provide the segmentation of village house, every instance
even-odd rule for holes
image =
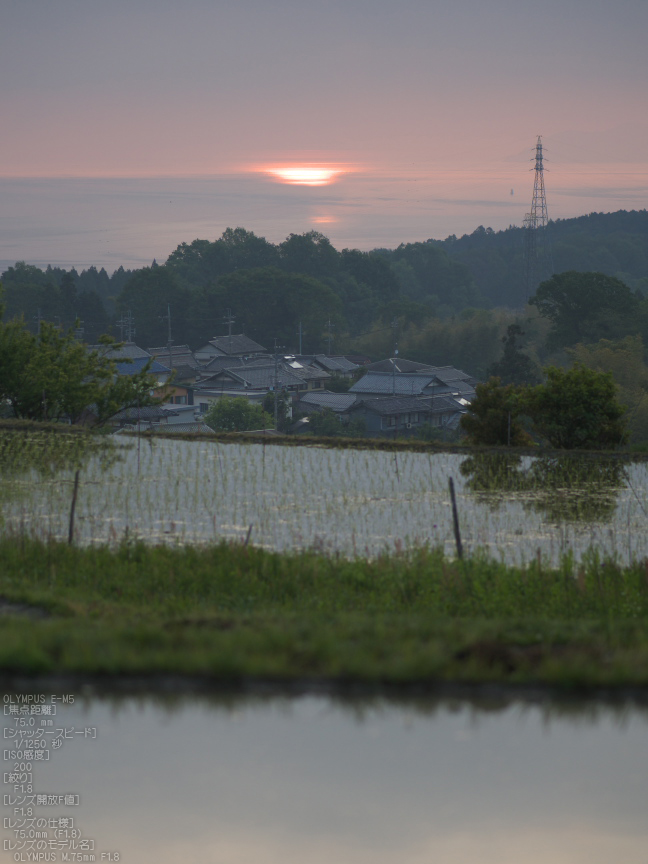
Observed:
[[[215,357],[243,357],[248,358],[267,354],[267,349],[243,334],[234,334],[226,336],[217,336],[194,352],[194,356],[199,363],[206,363]]]
[[[453,431],[457,429],[461,415],[466,412],[467,406],[452,396],[390,396],[386,397],[360,399],[348,408],[343,414],[350,419],[362,418],[369,436],[375,435],[401,437],[414,436],[425,426]]]

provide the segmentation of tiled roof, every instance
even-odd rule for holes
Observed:
[[[173,383],[178,384],[185,381],[192,381],[198,377],[199,373],[196,367],[187,365],[174,366],[174,379]]]
[[[302,410],[329,408],[337,412],[342,412],[348,409],[356,402],[356,398],[353,394],[347,393],[336,393],[325,391],[309,392],[304,394],[299,401],[299,408]]]
[[[359,368],[358,365],[342,356],[331,357],[326,355],[321,354],[314,356],[313,361],[329,372],[347,373],[355,370]]]
[[[351,386],[349,392],[354,393],[365,393],[407,395],[419,395],[428,387],[434,384],[436,376],[428,374],[399,374],[395,375],[377,372],[369,372]]]
[[[461,381],[476,383],[476,379],[461,370],[451,366],[446,366],[444,367],[430,367],[430,372],[434,374],[442,381],[446,383]]]
[[[214,374],[221,371],[226,368],[236,368],[237,366],[252,365],[258,362],[267,363],[270,358],[254,358],[254,360],[247,360],[242,357],[232,357],[224,355],[218,355],[210,359],[208,363],[199,366],[201,375]]]
[[[266,353],[266,349],[248,337],[243,334],[234,335],[230,336],[215,337],[209,342],[215,349],[223,354],[230,356],[235,355],[244,355],[258,353]]]
[[[414,397],[396,397],[369,399],[359,401],[355,407],[362,408],[376,414],[383,415],[389,415],[400,414],[410,412],[429,412],[430,408],[428,400],[421,399]]]
[[[393,396],[391,397],[368,398],[359,400],[353,408],[362,406],[363,409],[380,415],[391,415],[414,412],[419,412],[427,414],[464,413],[466,409],[450,396],[422,397]]]
[[[116,367],[119,374],[124,375],[133,375],[142,371],[151,358],[147,356],[135,358],[130,362],[117,362]],[[153,360],[150,367],[149,372],[154,375],[161,374],[170,374],[170,369],[156,360]]]
[[[235,381],[239,381],[241,386],[246,385],[253,389],[269,389],[274,386],[275,378],[275,363],[262,366],[246,366],[223,370],[218,375],[202,381],[200,385],[217,387],[219,385],[230,386],[224,376],[229,376]],[[279,366],[277,373],[277,378],[281,387],[296,387],[302,384],[302,379],[291,371]]]
[[[214,430],[202,421],[195,422],[166,424],[156,427],[156,431],[161,430],[165,432],[193,434],[213,434]]]
[[[444,413],[457,411],[462,413],[466,413],[467,407],[459,402],[453,396],[447,395],[439,395],[441,396],[429,397],[424,397],[423,401],[429,403],[432,413]]]
[[[390,358],[370,364],[366,367],[367,371],[387,373],[391,374],[395,365],[396,373],[411,373],[421,371],[428,371],[433,372],[434,368],[429,365],[401,358]]]
[[[136,422],[148,422],[165,419],[171,414],[177,414],[177,412],[164,409],[159,406],[147,406],[145,407],[133,407],[120,411],[111,419],[117,421]]]
[[[139,358],[147,358],[151,356],[148,352],[131,342],[121,343],[121,347],[117,348],[100,344],[86,346],[89,351],[97,351],[100,356],[113,360],[128,358],[134,359]]]
[[[292,365],[284,364],[288,371],[296,375],[304,381],[329,379],[331,377],[330,373],[322,369],[312,366],[303,366],[293,367]]]
[[[168,366],[172,366],[174,369],[183,366],[196,367],[198,364],[193,354],[188,345],[180,345],[176,346],[171,346],[170,353],[168,347],[150,348],[148,350],[149,354],[157,358]]]

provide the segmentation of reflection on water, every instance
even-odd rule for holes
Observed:
[[[61,475],[85,467],[91,458],[95,457],[100,471],[105,471],[119,459],[121,453],[108,438],[88,434],[76,428],[69,431],[48,432],[39,430],[0,432],[0,503],[16,499],[28,493],[30,487],[34,482],[41,483],[48,481],[64,482]]]
[[[447,478],[455,479],[463,545],[468,555],[480,550],[515,565],[538,556],[555,567],[566,553],[579,560],[594,548],[602,558],[615,558],[620,564],[648,556],[648,462],[562,457],[463,456],[455,453],[394,453],[370,450],[338,450],[316,447],[268,447],[258,444],[154,439],[136,441],[119,436],[108,450],[87,454],[80,473],[74,532],[78,544],[114,544],[125,538],[172,545],[245,540],[251,530],[251,543],[274,551],[314,549],[330,554],[367,557],[429,545],[454,556],[455,546]],[[76,463],[36,451],[31,470],[25,470],[25,457],[14,466],[10,455],[0,461],[0,476],[5,502],[0,519],[0,530],[47,539],[68,538],[70,505]],[[0,443],[14,451],[25,439],[0,431]]]
[[[617,503],[617,497],[627,479],[626,469],[620,461],[571,456],[543,456],[531,458],[499,453],[495,454],[479,454],[466,458],[460,466],[461,473],[467,480],[466,486],[483,501],[496,509],[512,492],[521,499],[524,507],[540,513],[550,522],[574,522],[607,521],[613,516]]]
[[[59,707],[57,726],[98,729],[97,739],[67,740],[54,757],[34,770],[37,790],[78,792],[83,798],[75,816],[84,836],[96,838],[97,861],[102,851],[120,851],[122,863],[155,864],[197,860],[206,864],[328,864],[332,861],[377,864],[439,862],[598,864],[645,864],[648,836],[645,803],[648,798],[648,719],[642,708],[504,701],[477,704],[460,701],[389,702],[384,700],[344,702],[312,696],[297,699],[153,700],[148,698],[90,699]]]

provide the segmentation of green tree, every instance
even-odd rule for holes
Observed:
[[[342,393],[347,392],[352,384],[354,383],[352,379],[343,376],[336,371],[326,383],[326,389],[331,392]]]
[[[343,321],[339,313],[342,304],[337,296],[324,284],[308,276],[286,272],[274,267],[242,270],[223,276],[216,284],[196,293],[192,298],[189,315],[195,339],[204,340],[213,336],[214,321],[222,321],[223,309],[231,308],[243,327],[245,333],[262,345],[271,349],[276,337],[287,349],[295,345],[300,322],[305,336],[305,349],[319,351],[322,347],[322,336],[329,318],[341,329]]]
[[[598,372],[611,372],[618,389],[619,400],[628,407],[626,420],[630,443],[648,442],[648,367],[644,359],[644,344],[641,336],[637,335],[614,341],[602,340],[593,345],[577,345],[566,351],[572,360]]]
[[[273,418],[273,426],[274,428],[275,406],[275,399],[277,403],[277,431],[286,432],[291,424],[291,415],[290,411],[291,405],[291,399],[287,392],[283,391],[276,394],[270,390],[265,396],[262,404],[263,410],[268,415]]]
[[[123,408],[156,404],[150,392],[157,384],[146,368],[132,376],[117,376],[115,363],[103,357],[96,351],[89,352],[86,346],[75,339],[73,329],[63,332],[49,322],[42,322],[39,336],[35,336],[27,330],[21,318],[0,324],[0,401],[7,401],[16,417],[35,420],[54,420],[66,418],[75,423],[91,405],[101,424]],[[105,337],[106,344],[115,344],[109,337]]]
[[[324,408],[322,411],[309,415],[309,434],[320,437],[362,437],[366,435],[366,424],[362,418],[357,418],[346,423],[342,423],[339,415],[329,408]]]
[[[522,400],[525,412],[531,417],[536,431],[553,447],[567,449],[608,449],[617,447],[626,441],[625,408],[617,400],[616,386],[612,374],[597,372],[578,363],[568,372],[552,366],[544,370],[547,376],[546,382],[527,389]]]
[[[461,417],[460,426],[467,436],[469,442],[476,445],[503,446],[524,446],[533,442],[519,419],[523,412],[522,389],[512,385],[503,386],[499,378],[491,378],[488,382],[476,385],[476,396],[471,403],[466,414]]]
[[[503,384],[512,384],[519,385],[540,383],[533,361],[519,349],[517,340],[525,334],[519,325],[515,323],[508,326],[506,335],[502,339],[504,346],[503,354],[499,361],[493,364],[488,371],[489,376],[499,378]]]
[[[331,244],[329,239],[319,232],[311,231],[301,235],[291,234],[279,247],[282,267],[289,271],[306,274],[319,279],[328,276],[332,276],[338,269],[340,255]]]
[[[121,315],[130,311],[134,317],[138,343],[145,347],[161,346],[166,344],[168,336],[168,322],[166,318],[169,306],[172,314],[172,333],[175,341],[181,343],[188,341],[191,334],[186,325],[186,310],[189,304],[189,291],[180,286],[178,279],[171,269],[156,264],[134,272],[127,281],[117,299],[117,308]]]
[[[641,326],[638,316],[642,299],[620,280],[599,272],[585,272],[569,271],[557,274],[541,284],[529,303],[537,307],[541,315],[549,319],[553,325],[548,338],[548,348],[561,348],[581,342],[588,343],[595,342],[602,338],[615,338],[638,332]]]
[[[204,417],[204,422],[216,431],[248,431],[274,428],[274,418],[264,412],[262,406],[254,404],[244,397],[221,397],[209,410]]]

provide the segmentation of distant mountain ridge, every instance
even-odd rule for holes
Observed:
[[[574,218],[550,221],[547,230],[552,252],[554,273],[569,271],[597,271],[620,278],[633,289],[639,289],[648,295],[648,210],[628,211],[622,210],[611,213],[594,213]],[[439,246],[454,260],[468,267],[480,294],[490,305],[517,308],[524,304],[524,250],[525,228],[513,227],[497,232],[480,226],[471,234],[458,238],[453,235],[441,241],[431,240],[427,242]]]

